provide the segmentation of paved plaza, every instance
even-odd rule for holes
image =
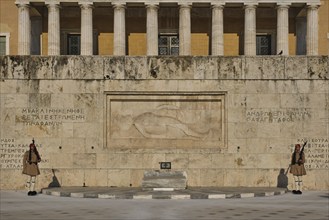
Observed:
[[[27,196],[25,191],[12,191],[4,190],[0,192],[1,198],[1,208],[0,219],[3,220],[56,219],[128,219],[196,219],[200,220],[225,219],[242,219],[257,220],[272,219],[327,220],[329,217],[329,191],[306,191],[301,195],[294,195],[290,192],[278,195],[274,195],[239,198],[215,199],[139,199],[118,199],[86,198],[59,196],[43,194],[39,194],[36,196]],[[237,187],[235,194],[243,195]]]

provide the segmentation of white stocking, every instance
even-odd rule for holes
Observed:
[[[294,175],[295,184],[295,188],[296,190],[300,190],[301,192],[302,188],[302,176],[296,176]]]
[[[299,178],[299,190],[302,191],[303,182],[302,181],[302,176],[298,176]]]
[[[27,176],[26,186],[25,184],[25,186],[27,190],[30,190],[31,184],[31,179],[32,177],[31,176]]]
[[[30,187],[30,191],[35,191],[35,186],[36,176],[31,176],[31,182]]]

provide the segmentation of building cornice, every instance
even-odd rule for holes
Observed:
[[[249,4],[255,4],[255,5],[267,3],[284,4],[288,4],[288,5],[296,3],[302,4],[313,5],[321,5],[321,0],[195,0],[195,3],[224,4],[228,3]],[[150,3],[150,1],[151,0],[84,0],[84,2],[87,1],[91,3],[119,3],[123,4],[132,3]],[[188,0],[154,0],[156,1],[151,1],[153,4],[166,3],[173,3],[184,4],[193,2],[194,4],[194,1]],[[31,2],[47,2],[50,0],[16,0],[15,4],[25,4]],[[58,0],[58,1],[63,3],[68,2],[79,2],[82,0]]]

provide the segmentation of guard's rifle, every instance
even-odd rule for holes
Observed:
[[[286,176],[289,171],[291,167],[291,164],[289,164],[286,170],[285,175]]]
[[[32,143],[35,147],[34,149],[36,154],[37,154],[37,157],[39,163],[41,160],[40,154],[39,153],[37,149],[36,149],[35,141],[33,137],[32,142]]]
[[[306,140],[302,147],[300,151],[299,156],[298,165],[301,165],[302,158],[304,149],[307,143],[307,142]]]

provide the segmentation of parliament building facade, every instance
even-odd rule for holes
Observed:
[[[25,178],[22,174],[22,156],[34,138],[42,160],[39,164],[41,173],[37,180],[37,189],[49,187],[56,176],[60,186],[96,186],[141,187],[147,172],[182,172],[186,178],[188,187],[274,187],[278,186],[292,188],[294,179],[287,171],[295,144],[307,143],[305,149],[307,174],[303,179],[304,189],[327,190],[329,186],[329,141],[328,137],[329,103],[329,0],[200,0],[196,1],[178,0],[10,0],[0,0],[0,189],[24,189]],[[170,165],[170,169],[161,169],[161,164]]]

